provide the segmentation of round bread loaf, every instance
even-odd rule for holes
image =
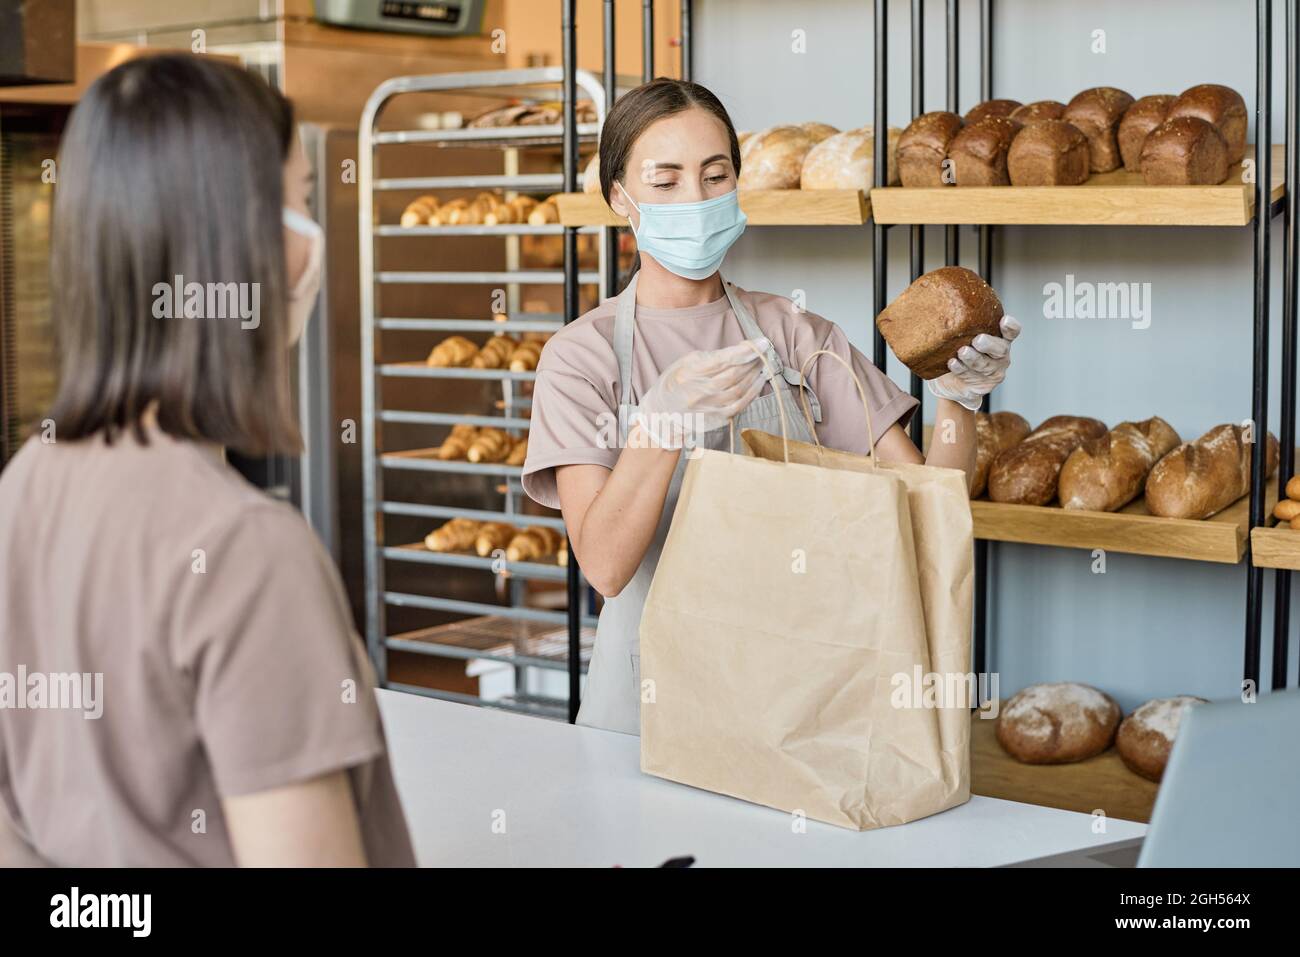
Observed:
[[[963,125],[962,119],[953,112],[937,111],[916,116],[898,139],[897,162],[900,179],[904,187],[940,187],[946,185],[943,176],[943,164],[948,155],[949,143]]]
[[[820,142],[809,151],[802,167],[800,188],[807,190],[826,189],[850,189],[869,190],[875,186],[874,175],[875,143],[870,127],[838,133]],[[900,130],[889,128],[887,149],[887,185],[897,185],[899,181],[896,154]]]
[[[991,116],[966,125],[949,142],[948,155],[953,163],[953,172],[956,186],[1003,186],[1011,184],[1007,169],[1007,157],[1013,141],[1022,128],[1021,124],[1004,116]]]
[[[1229,169],[1228,148],[1222,136],[1214,125],[1199,117],[1183,116],[1167,120],[1148,135],[1143,146],[1140,163],[1144,181],[1149,185],[1217,185],[1227,178]]]
[[[979,103],[970,109],[963,119],[966,124],[974,123],[989,117],[1008,117],[1022,105],[1019,101],[1008,99],[992,99]]]
[[[813,121],[810,121],[798,124],[809,136],[813,145],[819,144],[828,138],[835,135],[840,132],[837,128],[829,124]]]
[[[1139,172],[1141,167],[1141,153],[1147,137],[1153,130],[1164,122],[1175,97],[1165,94],[1143,96],[1128,108],[1121,120],[1117,135],[1123,166],[1128,172]]]
[[[877,317],[877,327],[897,357],[922,379],[932,379],[947,372],[947,363],[976,336],[982,333],[999,336],[1003,308],[996,294],[984,280],[969,269],[954,266],[940,268],[920,276]]]
[[[1134,101],[1128,93],[1113,87],[1098,87],[1082,91],[1073,98],[1067,106],[1062,118],[1076,126],[1088,139],[1090,151],[1090,166],[1092,172],[1108,172],[1118,168],[1122,162],[1117,139],[1118,126],[1124,114]]]
[[[1045,120],[1061,120],[1066,105],[1054,100],[1041,100],[1019,106],[1010,113],[1009,117],[1023,125],[1027,125]]]
[[[1015,137],[1008,152],[1007,163],[1008,174],[1011,184],[1017,186],[1073,186],[1082,184],[1088,179],[1090,162],[1088,142],[1085,136],[1071,124],[1060,120],[1041,120],[1024,127]]]
[[[1188,89],[1178,96],[1169,109],[1167,120],[1186,116],[1204,119],[1216,127],[1226,143],[1229,164],[1241,162],[1244,156],[1247,127],[1247,114],[1244,101],[1240,94],[1228,87],[1215,84],[1202,84]]]
[[[1181,720],[1188,709],[1207,700],[1192,695],[1149,700],[1122,721],[1116,739],[1116,747],[1121,758],[1129,769],[1143,777],[1156,782],[1161,781]]]
[[[741,149],[742,164],[737,186],[742,189],[799,189],[803,161],[813,145],[813,140],[808,131],[797,125],[780,125],[767,128],[747,139]]]
[[[1030,764],[1057,764],[1081,761],[1099,754],[1110,746],[1121,717],[1120,707],[1108,695],[1090,686],[1067,682],[1032,685],[1021,690],[1003,705],[996,724],[996,736],[1002,747],[1016,760]]]

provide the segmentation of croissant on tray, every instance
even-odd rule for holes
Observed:
[[[478,352],[478,347],[471,341],[462,336],[454,335],[443,340],[434,347],[426,361],[427,365],[431,367],[462,367],[469,366]]]
[[[471,463],[494,463],[501,462],[508,456],[513,440],[509,434],[502,430],[492,427],[482,427],[469,446],[466,457]]]
[[[500,335],[489,338],[473,359],[471,364],[475,368],[495,369],[506,367],[518,343],[515,339],[507,335]]]
[[[528,447],[528,439],[525,437],[515,441],[508,455],[505,460],[505,465],[516,466],[522,466],[526,459]]]
[[[514,562],[538,560],[555,554],[564,538],[561,534],[547,526],[531,526],[515,534],[506,548],[506,557],[508,561]]]
[[[438,199],[430,195],[420,197],[408,204],[400,218],[400,226],[407,227],[426,225],[435,214],[439,205]]]
[[[559,214],[555,194],[537,205],[530,213],[527,220],[530,225],[543,225],[559,223]]]
[[[461,551],[472,547],[478,534],[479,522],[464,518],[453,518],[426,536],[425,545],[430,551],[439,552]]]
[[[523,372],[535,370],[539,360],[542,348],[542,344],[535,341],[523,341],[511,353],[509,364],[510,371]]]
[[[516,533],[515,527],[507,523],[499,522],[485,522],[480,526],[474,545],[477,554],[481,557],[487,557],[497,550],[506,548],[509,543]]]
[[[451,432],[437,450],[437,458],[444,461],[464,459],[478,432],[477,426],[463,424],[458,424],[452,427]]]

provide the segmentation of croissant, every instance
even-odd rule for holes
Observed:
[[[510,371],[522,372],[535,370],[541,354],[541,344],[534,341],[526,341],[520,343],[511,353],[509,366]]]
[[[559,222],[558,207],[553,196],[536,206],[529,214],[527,222],[531,225],[545,225]]]
[[[468,449],[466,457],[471,463],[489,463],[500,462],[505,459],[509,452],[512,440],[506,432],[492,427],[485,427],[480,430]]]
[[[516,532],[515,527],[509,524],[500,522],[485,522],[480,526],[474,545],[477,554],[481,557],[487,557],[497,550],[506,548]]]
[[[429,220],[429,225],[447,225],[453,222],[452,217],[456,212],[468,206],[468,200],[461,198],[456,198],[438,206],[436,210]]]
[[[508,203],[495,203],[490,210],[484,216],[483,222],[487,225],[496,225],[516,223],[521,222],[523,218],[518,207]]]
[[[473,546],[478,532],[479,522],[464,518],[453,518],[426,536],[425,545],[430,551],[443,552],[464,550]]]
[[[522,466],[526,459],[528,447],[528,439],[526,437],[516,440],[505,460],[505,465],[516,466]]]
[[[438,209],[439,202],[434,196],[426,195],[418,198],[410,203],[403,212],[400,219],[400,224],[404,227],[418,226],[427,224]]]
[[[568,565],[569,552],[568,549],[568,540],[565,536],[561,541],[558,549],[556,553],[556,561],[557,565],[564,567]]]
[[[516,340],[507,335],[500,335],[489,338],[470,364],[475,368],[485,368],[490,369],[505,368],[508,364],[513,353],[518,344]]]
[[[513,562],[526,561],[544,558],[557,552],[562,537],[556,531],[544,526],[531,526],[517,533],[508,544],[506,551],[507,560]]]
[[[476,436],[478,430],[474,425],[456,424],[445,441],[438,447],[437,456],[440,460],[452,460],[463,459]]]
[[[454,335],[443,340],[434,347],[426,361],[428,366],[435,367],[464,367],[469,365],[479,350],[474,343],[462,336]]]

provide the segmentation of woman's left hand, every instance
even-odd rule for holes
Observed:
[[[963,346],[948,364],[949,372],[927,383],[930,392],[937,397],[955,401],[971,411],[978,411],[984,397],[1004,380],[1010,361],[1011,344],[1021,331],[1021,323],[1009,316],[1003,316],[1000,326],[1001,337],[985,334],[977,335],[969,346]]]

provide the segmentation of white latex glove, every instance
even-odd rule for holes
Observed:
[[[1021,332],[1021,323],[1009,316],[1003,316],[1000,325],[1001,337],[984,334],[976,335],[969,346],[963,346],[948,364],[949,372],[927,382],[928,389],[935,397],[950,399],[973,411],[978,411],[983,398],[1004,380],[1010,361],[1010,345]]]
[[[746,342],[718,350],[690,352],[671,364],[641,399],[633,422],[639,422],[647,438],[656,446],[668,449],[682,449],[688,438],[698,439],[706,431],[722,427],[757,397],[764,384],[764,364],[759,353]],[[770,345],[766,338],[751,340],[763,353]]]

